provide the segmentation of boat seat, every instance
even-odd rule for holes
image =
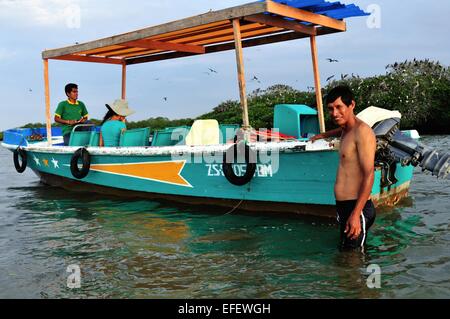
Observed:
[[[149,146],[149,144],[150,128],[139,128],[141,129],[137,129],[127,130],[122,133],[120,137],[119,146],[122,147],[130,147],[145,146]]]
[[[240,125],[238,124],[220,124],[219,129],[220,127],[221,137],[221,142],[223,143],[227,143],[227,141],[234,140],[234,136],[235,137],[237,132],[240,127]]]
[[[98,147],[99,145],[100,132],[94,131],[92,131],[91,134],[89,144],[89,146],[94,147]]]
[[[193,124],[190,131],[186,137],[186,145],[215,145],[220,144],[220,132],[219,125],[217,120],[196,120]]]
[[[88,146],[90,143],[91,136],[91,132],[89,131],[73,131],[70,136],[69,145],[70,146]]]
[[[166,128],[162,130],[158,130],[154,132],[154,134],[152,142],[152,146],[162,146],[185,145],[185,139],[190,129],[190,126],[180,126],[178,127],[174,127]]]

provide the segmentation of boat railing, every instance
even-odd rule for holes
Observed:
[[[76,131],[78,128],[93,127],[94,127],[95,129],[96,125],[91,123],[89,124],[79,124],[74,126],[72,130],[72,133]],[[83,129],[80,131],[84,130],[86,129]]]

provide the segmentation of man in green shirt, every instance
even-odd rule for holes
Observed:
[[[64,145],[68,146],[70,138],[70,134],[72,130],[75,125],[82,124],[86,123],[88,116],[88,112],[86,107],[84,103],[78,100],[78,85],[70,83],[65,86],[65,92],[68,98],[68,99],[59,103],[55,113],[55,122],[62,124],[62,131],[64,139]]]

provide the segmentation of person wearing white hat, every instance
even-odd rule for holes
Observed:
[[[100,137],[99,146],[112,147],[119,146],[120,136],[126,129],[126,125],[125,121],[126,117],[136,112],[129,108],[127,101],[122,99],[117,99],[112,103],[106,104],[108,111],[104,117],[103,121],[101,124]]]

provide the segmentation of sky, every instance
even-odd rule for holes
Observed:
[[[45,107],[42,54],[43,50],[63,47],[131,31],[208,12],[251,2],[243,0],[161,0],[155,1],[135,0],[131,2],[111,0],[0,0],[0,88],[1,104],[0,131],[34,122],[45,122]],[[317,38],[320,74],[324,85],[327,78],[334,75],[338,79],[341,74],[357,74],[361,76],[384,74],[386,65],[398,61],[427,58],[440,61],[444,65],[450,65],[450,23],[448,16],[450,9],[450,1],[436,0],[356,0],[340,2],[348,4],[353,3],[373,14],[369,17],[359,17],[347,19],[347,32]],[[234,50],[212,54],[129,66],[127,73],[127,99],[136,113],[128,119],[132,121],[161,116],[173,119],[198,116],[209,111],[224,100],[239,100],[235,55]],[[258,88],[263,89],[275,84],[286,84],[298,89],[305,90],[314,84],[309,41],[305,39],[243,49],[248,93]],[[104,104],[119,98],[121,91],[121,66],[92,63],[68,62],[49,60],[51,111],[56,109],[58,102],[65,99],[64,88],[66,83],[73,82],[79,84],[79,99],[87,105],[91,117],[102,118],[106,110]],[[339,63],[328,63],[327,58],[337,59]],[[208,73],[209,68],[215,69],[218,73]],[[256,76],[260,83],[252,80]]]

